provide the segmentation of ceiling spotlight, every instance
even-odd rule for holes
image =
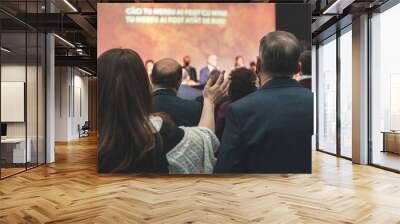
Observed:
[[[73,48],[75,48],[75,44],[74,46],[73,44],[62,37],[56,34],[53,35],[63,42]]]
[[[67,0],[63,0],[65,4],[67,4],[74,12],[78,12],[78,10]]]
[[[9,53],[12,51],[4,47],[1,47],[1,49],[0,47],[1,51],[8,53]]]
[[[322,14],[325,15],[334,14],[339,15],[337,14],[342,14],[344,9],[346,8],[354,2],[356,0],[337,0],[333,2],[328,8],[324,10]]]
[[[77,48],[76,51],[78,55],[83,55],[84,54],[83,49]]]
[[[93,74],[85,70],[78,67],[78,70],[84,73],[85,74],[89,75],[90,76],[94,75]]]

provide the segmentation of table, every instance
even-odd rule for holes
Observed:
[[[380,133],[383,133],[383,152],[390,152],[398,154],[400,154],[400,131],[385,131]]]
[[[9,163],[18,164],[22,163],[31,162],[31,148],[32,142],[30,138],[24,139],[26,138],[7,138],[5,139],[1,139],[1,154],[2,160],[5,160],[5,163]],[[25,147],[26,143],[28,143],[26,148],[25,152]]]

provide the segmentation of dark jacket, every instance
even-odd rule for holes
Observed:
[[[188,66],[183,68],[188,72],[190,79],[197,82],[197,72],[195,68],[191,66]]]
[[[207,66],[203,67],[200,71],[199,77],[199,81],[200,85],[205,85],[207,83],[210,72],[211,72],[209,68],[207,67],[209,66]]]
[[[195,100],[199,97],[202,96],[202,92],[201,90],[190,86],[185,84],[181,84],[177,94],[177,96],[183,99],[191,100]]]
[[[177,97],[176,93],[172,90],[168,89],[161,89],[153,92],[153,112],[164,112],[170,115],[170,116],[177,126],[197,126],[201,116],[202,108],[200,103],[193,101],[187,100]]]
[[[312,79],[310,78],[306,78],[299,81],[299,82],[303,87],[308,89],[311,90],[312,88]]]
[[[231,104],[226,114],[225,127],[223,134],[222,141],[219,151],[217,164],[215,168],[215,173],[311,173],[311,138],[313,131],[313,96],[312,92],[304,88],[296,81],[292,79],[274,79],[265,84],[261,89],[251,94],[246,97]]]
[[[223,132],[225,125],[225,118],[226,112],[230,105],[231,104],[234,102],[232,99],[229,99],[227,100],[221,104],[216,112],[215,121],[216,119],[215,126],[215,133],[219,140],[221,140]]]

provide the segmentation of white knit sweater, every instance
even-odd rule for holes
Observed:
[[[220,144],[218,139],[210,129],[198,127],[178,127],[184,130],[184,136],[180,142],[171,150],[166,155],[169,165],[169,172],[172,174],[211,174],[215,165],[217,160],[214,155]],[[162,118],[153,115],[150,119],[157,131],[161,130],[162,122]]]

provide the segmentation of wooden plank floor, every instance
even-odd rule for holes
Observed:
[[[103,175],[96,174],[96,143],[94,137],[85,139],[67,144],[57,144],[56,163],[40,167],[7,179],[0,181],[0,223],[180,223],[374,223],[400,223],[400,175],[368,166],[352,165],[350,161],[336,158],[316,151],[313,155],[313,175],[244,175],[209,177],[202,176],[180,177],[175,176],[157,177],[153,176]]]

